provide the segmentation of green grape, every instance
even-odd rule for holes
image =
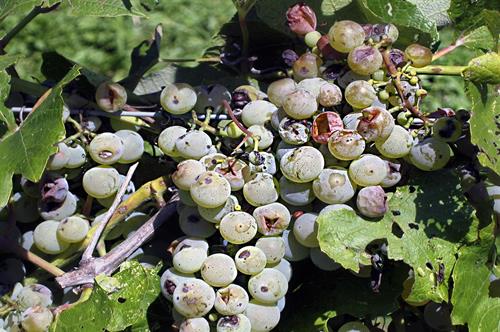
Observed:
[[[288,289],[288,282],[285,276],[278,270],[270,268],[265,268],[263,271],[251,277],[248,282],[248,289],[251,296],[262,303],[273,304],[283,297],[284,297]]]
[[[176,141],[187,132],[186,128],[179,126],[172,126],[163,130],[160,134],[158,138],[158,144],[163,153],[171,157],[179,157],[180,153],[176,149]]]
[[[245,315],[241,314],[235,315],[222,317],[218,320],[217,325],[217,332],[249,332],[253,331],[251,328],[251,324],[249,319]]]
[[[188,206],[195,207],[197,207],[197,205],[192,199],[189,191],[182,190],[178,190],[179,200],[184,204]]]
[[[389,136],[384,140],[379,140],[375,141],[375,145],[378,151],[384,156],[390,158],[401,158],[408,155],[413,145],[413,138],[409,131],[403,127],[396,125]]]
[[[116,136],[120,137],[123,143],[124,150],[118,162],[122,164],[127,164],[132,163],[140,159],[144,152],[144,141],[141,135],[133,131],[129,130],[120,130],[114,133]]]
[[[195,318],[189,318],[185,320],[180,324],[179,328],[179,332],[210,332],[210,327],[208,322],[205,318],[199,317]]]
[[[433,138],[427,138],[412,147],[408,156],[411,163],[418,168],[424,171],[434,171],[443,168],[447,164],[451,157],[451,148],[447,143],[432,137]]]
[[[268,264],[267,267],[275,269],[279,271],[284,275],[288,282],[291,280],[293,271],[292,272],[292,267],[291,263],[284,258],[283,258],[276,264]]]
[[[205,208],[198,205],[198,212],[206,221],[217,224],[220,223],[223,218],[228,214],[232,212],[236,211],[237,207],[239,207],[239,203],[236,196],[231,195],[228,199],[225,204],[215,208]]]
[[[10,199],[11,208],[17,222],[24,223],[32,223],[40,218],[36,199],[33,198],[27,195],[23,192],[19,192],[13,194]]]
[[[315,114],[318,109],[318,105],[315,96],[306,90],[302,89],[298,89],[286,95],[286,96],[283,100],[283,108],[286,114],[290,117],[294,119],[300,120],[309,118]]]
[[[318,215],[315,213],[305,213],[298,217],[293,226],[293,233],[297,242],[304,246],[308,248],[313,248],[319,246],[318,239],[317,240],[318,225],[316,221]]]
[[[324,107],[332,107],[341,104],[342,100],[342,92],[338,86],[329,82],[327,82],[321,86],[317,100],[320,105]]]
[[[107,132],[96,135],[92,140],[88,146],[88,150],[89,154],[94,161],[100,164],[106,165],[110,165],[116,163],[121,157],[124,151],[124,145],[122,139],[118,136],[112,133]]]
[[[338,332],[370,332],[369,328],[365,326],[362,322],[356,321],[352,321],[347,323],[346,323],[339,328]]]
[[[191,186],[196,182],[197,177],[206,171],[205,166],[201,162],[192,159],[188,159],[181,162],[177,165],[177,169],[171,176],[171,178],[176,187],[182,190],[190,190]]]
[[[313,53],[308,52],[303,54],[294,62],[292,67],[294,80],[298,82],[304,79],[311,78],[319,76],[320,72],[320,68],[322,61],[320,57]]]
[[[62,240],[69,243],[77,243],[83,240],[87,235],[90,229],[89,221],[78,216],[71,216],[61,221],[57,229],[57,236]]]
[[[178,284],[173,293],[173,298],[174,308],[182,315],[188,318],[201,317],[207,314],[213,307],[215,299],[215,293],[212,287],[202,280],[196,279],[189,279]]]
[[[261,234],[269,236],[278,235],[282,233],[288,226],[290,222],[291,218],[290,212],[288,210],[283,204],[279,203],[271,203],[256,208],[253,213],[253,216],[257,222],[258,230]]]
[[[387,76],[386,75],[385,71],[381,69],[379,69],[374,72],[371,77],[372,77],[373,80],[381,82],[381,81],[385,81]]]
[[[334,49],[340,52],[344,53],[348,53],[353,49],[363,44],[365,39],[365,33],[361,25],[355,22],[348,20],[342,20],[336,22],[330,29],[328,33],[330,44]]]
[[[272,132],[263,126],[259,125],[253,125],[248,128],[248,131],[252,133],[258,140],[258,149],[260,150],[264,150],[268,148],[272,145],[274,138],[274,136]],[[252,147],[254,146],[254,141],[252,137],[250,137],[247,141],[248,145]]]
[[[383,61],[382,56],[378,49],[372,46],[363,45],[355,48],[350,51],[348,57],[348,64],[351,70],[358,74],[363,75],[370,75],[374,73],[379,70],[382,65]]]
[[[308,142],[310,138],[310,125],[301,121],[294,120],[286,117],[280,122],[278,131],[281,138],[283,142],[293,145],[300,145],[304,144]]]
[[[452,324],[450,316],[450,310],[446,304],[441,304],[433,302],[429,302],[425,307],[424,312],[424,319],[427,324],[433,329],[439,331],[450,331],[452,327]]]
[[[247,291],[242,287],[235,284],[231,284],[226,287],[218,289],[216,295],[215,302],[214,306],[218,313],[222,315],[235,315],[240,314],[245,311],[249,301],[249,297]]]
[[[384,109],[379,107],[374,106],[365,109],[362,111],[363,117],[361,118],[357,128],[357,130],[364,139],[368,142],[379,140],[384,140],[388,138],[392,132],[395,125],[395,121],[390,112]]]
[[[160,281],[161,291],[164,297],[170,301],[172,301],[172,297],[175,290],[180,284],[191,279],[195,279],[193,274],[185,274],[178,271],[173,268],[168,268],[162,275]]]
[[[204,261],[207,257],[207,250],[203,248],[198,247],[194,247],[184,246],[178,252],[173,255],[173,265],[176,270],[186,274],[198,272],[201,268]]]
[[[357,131],[353,130],[343,129],[334,132],[330,137],[328,141],[328,149],[332,155],[336,158],[340,160],[352,160],[357,158],[364,152],[366,144],[364,139]]]
[[[208,208],[215,208],[225,203],[231,194],[231,188],[229,182],[224,177],[224,176],[216,172],[208,171],[199,175],[194,183],[190,187],[191,198],[199,205]]]
[[[76,212],[77,206],[77,197],[71,193],[68,192],[63,202],[55,204],[51,202],[49,203],[42,202],[39,208],[40,216],[45,220],[54,220],[59,221],[64,219],[72,215]]]
[[[52,220],[46,220],[37,226],[34,231],[34,243],[39,250],[47,254],[58,254],[63,252],[69,247],[69,243],[65,241],[58,237],[57,230],[59,226],[59,222]]]
[[[377,156],[369,154],[366,154],[351,162],[349,169],[349,175],[350,179],[360,186],[372,186],[380,184],[388,174],[388,169],[387,165],[384,160]]]
[[[95,198],[105,198],[114,195],[118,190],[121,182],[120,175],[117,170],[109,166],[98,166],[90,169],[85,172],[82,180],[82,184],[84,189],[87,194]]]
[[[239,272],[248,275],[254,275],[261,272],[265,267],[267,263],[267,259],[265,253],[260,249],[254,246],[245,246],[238,250],[234,258],[236,266]]]
[[[454,142],[458,140],[462,134],[462,122],[455,118],[448,117],[444,117],[436,120],[432,127],[432,134],[434,138],[441,140],[445,142]]]
[[[319,248],[312,248],[310,251],[310,257],[311,261],[315,266],[321,270],[330,272],[333,271],[337,270],[342,266],[333,260],[327,255],[318,247]]]
[[[322,36],[320,32],[316,31],[311,31],[304,36],[304,40],[306,44],[309,48],[314,48],[319,40]]]
[[[297,85],[293,79],[289,78],[284,78],[273,82],[268,86],[267,93],[269,99],[272,103],[278,107],[282,106],[285,98],[287,95],[293,92],[297,89]]]
[[[201,217],[196,209],[189,208],[185,208],[180,211],[179,216],[179,226],[183,233],[189,236],[195,237],[206,238],[211,236],[216,233],[216,229],[212,223],[208,222]]]
[[[225,254],[217,253],[209,256],[205,259],[201,268],[201,275],[204,281],[210,285],[214,287],[223,287],[227,286],[232,283],[235,279],[237,275],[237,269],[234,260],[229,256]]]
[[[63,143],[59,143],[57,146],[58,152],[57,152],[51,156],[50,157],[47,163],[46,168],[48,170],[60,170],[66,167],[70,157],[69,149],[67,145]]]
[[[248,103],[243,109],[241,115],[241,119],[243,123],[246,127],[250,127],[254,125],[262,125],[262,126],[271,120],[271,117],[274,112],[277,111],[277,107],[273,104],[267,101],[263,100],[256,100]]]
[[[65,167],[68,168],[73,169],[78,168],[82,166],[86,163],[87,160],[86,153],[85,149],[80,145],[76,144],[74,147],[68,146],[67,153],[68,151],[68,160],[66,163]]]
[[[381,186],[369,186],[361,189],[357,195],[356,204],[359,212],[363,215],[370,218],[375,218],[382,217],[387,211],[388,207],[387,202],[387,198],[383,189]]]
[[[246,243],[252,240],[255,236],[257,232],[257,224],[255,218],[247,212],[239,211],[234,211],[236,212],[231,212],[225,215],[222,219],[219,226],[219,230],[223,238],[229,242],[235,244],[241,244]]]
[[[104,111],[109,112],[116,112],[124,107],[127,101],[127,93],[124,87],[117,83],[105,82],[100,84],[96,90],[95,97],[97,105]]]
[[[348,205],[344,204],[332,204],[326,206],[321,210],[319,214],[324,214],[333,211],[342,210],[340,209],[345,209],[350,211],[354,211],[354,209]]]
[[[189,84],[183,83],[176,83],[167,85],[161,92],[160,101],[162,106],[164,110],[172,114],[177,115],[184,114],[188,112],[193,109],[196,104],[197,100],[197,95],[195,91]]]
[[[246,317],[250,320],[252,331],[259,332],[265,332],[270,331],[275,328],[278,324],[280,320],[280,312],[279,308],[275,305],[269,304],[265,304],[256,300],[251,300],[248,305],[244,313]]]
[[[346,101],[353,107],[363,109],[372,105],[375,100],[377,99],[377,95],[374,89],[367,81],[358,80],[350,83],[346,88],[344,93]]]
[[[53,320],[53,316],[52,312],[48,309],[40,306],[32,307],[27,309],[27,310],[23,312],[23,319],[21,324],[25,332],[43,332],[48,330]]]
[[[313,190],[316,197],[327,204],[333,204],[344,203],[351,199],[354,195],[356,190],[356,184],[350,181],[347,170],[340,168],[328,168],[322,170],[319,176],[313,181]]]
[[[243,188],[243,194],[247,202],[253,206],[257,207],[272,203],[278,200],[278,193],[275,184],[273,176],[267,173],[256,173],[246,182]]]
[[[293,182],[282,176],[279,182],[280,187],[280,197],[287,203],[296,206],[304,206],[310,204],[315,198],[312,188],[312,183],[299,183]]]
[[[431,63],[433,55],[431,50],[428,48],[418,44],[412,44],[407,46],[405,50],[405,57],[412,62],[412,65],[417,68],[425,67]]]
[[[287,115],[281,106],[277,111],[272,114],[271,121],[271,125],[272,129],[277,130],[279,129],[279,125],[282,119],[286,117]]]
[[[105,198],[97,198],[97,200],[101,205],[105,207],[110,208],[115,200],[116,194],[111,195]],[[124,196],[122,198],[120,202],[128,198],[129,195],[135,192],[135,187],[134,182],[130,181],[127,186],[125,190]],[[121,174],[119,176],[119,183],[118,188],[120,188],[123,184],[126,178],[126,176]]]
[[[294,182],[301,183],[310,182],[316,178],[324,167],[324,158],[320,151],[312,147],[307,146],[303,146],[286,153],[281,159],[280,164],[281,171],[286,178]]]
[[[278,263],[284,257],[285,251],[285,245],[284,240],[280,237],[261,237],[256,242],[255,246],[263,251],[266,256],[267,264],[274,264]]]
[[[180,157],[187,159],[194,159],[198,160],[204,156],[210,153],[212,145],[212,141],[210,137],[205,133],[201,131],[197,130],[193,130],[187,132],[178,138],[175,143],[175,151],[178,153]]]
[[[282,235],[282,239],[284,240],[285,246],[285,253],[284,258],[290,261],[294,262],[303,260],[309,256],[309,251],[310,249],[304,246],[298,242],[292,230],[285,230]]]

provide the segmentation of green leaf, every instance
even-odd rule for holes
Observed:
[[[495,48],[495,41],[489,29],[485,26],[482,26],[473,30],[466,34],[463,38],[463,44],[467,47],[473,49],[485,49],[487,50]]]
[[[10,87],[9,83],[10,81],[10,77],[5,71],[6,68],[17,62],[18,58],[17,56],[0,56],[0,121],[4,122],[10,132],[14,131],[17,127],[14,116],[13,112],[8,108],[4,104],[9,95],[10,91]]]
[[[61,96],[63,87],[79,75],[79,67],[74,67],[50,92],[35,111],[31,113],[18,129],[13,133],[3,138],[0,144],[0,208],[7,204],[12,188],[12,176],[15,174],[21,174],[33,182],[38,182],[44,170],[46,164],[50,155],[56,152],[55,144],[64,136],[65,132],[62,120],[63,100]]]
[[[67,0],[62,2],[61,9],[63,8],[68,9],[70,14],[76,16],[91,16],[106,17],[129,16],[146,16],[141,6],[134,6],[129,2],[121,0]]]
[[[462,74],[465,79],[471,81],[480,83],[499,84],[500,82],[500,54],[493,52],[491,52],[475,58],[470,61],[467,67]]]
[[[321,4],[321,10],[322,14],[327,16],[335,14],[337,11],[345,7],[350,4],[353,0],[323,0]]]
[[[478,158],[482,165],[490,168],[498,174],[500,174],[500,149],[499,145],[500,139],[500,133],[498,129],[500,126],[500,96],[496,90],[495,86],[483,84],[475,84],[471,82],[466,82],[466,93],[472,104],[472,116],[470,120],[470,124],[471,140],[473,144],[477,145],[480,150]]]
[[[232,0],[234,5],[242,17],[246,16],[247,14],[252,8],[255,4],[257,0]]]
[[[448,12],[451,18],[455,23],[458,30],[467,30],[476,28],[484,24],[483,18],[481,14],[485,10],[492,10],[496,11],[500,10],[500,4],[498,1],[484,0],[478,0],[474,1],[466,0],[451,0],[450,8]],[[499,24],[496,21],[495,24]]]
[[[37,5],[42,2],[39,0],[0,0],[0,22],[2,22],[7,16],[25,12],[27,12]]]
[[[448,11],[450,6],[451,0],[409,0],[407,1],[415,5],[427,18],[436,23],[438,27],[447,25],[451,23],[451,20],[448,14]]]

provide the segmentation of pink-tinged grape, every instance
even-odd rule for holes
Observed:
[[[348,58],[348,64],[351,69],[356,73],[363,75],[370,75],[377,71],[382,65],[383,61],[382,56],[380,52],[377,48],[367,45],[363,45],[357,47],[350,51]]]
[[[357,196],[356,203],[358,209],[361,214],[367,217],[374,218],[382,217],[387,211],[388,207],[386,194],[381,186],[370,186],[363,188],[359,191]]]
[[[235,244],[241,244],[246,243],[252,240],[255,236],[257,232],[257,224],[254,217],[247,212],[239,211],[235,211],[227,214],[223,217],[219,225],[219,230],[223,238],[229,242]]]
[[[40,332],[47,331],[52,323],[53,319],[53,315],[51,311],[47,308],[40,306],[37,306],[29,308],[23,312],[23,319],[21,323],[24,332]]]
[[[299,183],[293,182],[282,176],[279,182],[280,186],[280,196],[286,203],[297,206],[303,206],[311,203],[315,198],[312,188],[312,183]]]
[[[89,221],[81,217],[75,215],[67,218],[61,221],[57,229],[57,235],[60,239],[69,243],[77,243],[83,240],[87,235],[90,229]]]
[[[362,322],[356,321],[352,321],[347,323],[346,323],[340,327],[338,332],[370,332],[370,329],[363,324]]]
[[[253,125],[248,128],[248,131],[252,133],[254,137],[258,138],[258,146],[257,146],[259,150],[264,150],[268,148],[272,145],[274,138],[274,136],[272,132],[265,127],[261,125]],[[252,147],[254,146],[255,142],[251,136],[247,141],[248,145]]]
[[[412,62],[413,67],[419,68],[424,67],[428,65],[432,62],[432,58],[433,56],[432,51],[428,48],[418,44],[412,44],[407,46],[405,50],[405,58]]]
[[[284,257],[288,260],[293,262],[300,261],[306,259],[309,255],[309,248],[304,246],[298,242],[292,230],[287,230],[283,232],[282,237],[284,241],[285,245],[285,253]]]
[[[115,132],[115,135],[122,139],[124,149],[122,154],[118,162],[122,164],[127,164],[132,163],[140,159],[144,152],[144,141],[141,135],[134,131],[128,130],[120,130]]]
[[[215,208],[205,208],[198,205],[198,212],[205,220],[216,224],[220,223],[224,216],[232,212],[236,211],[239,206],[238,200],[235,196],[231,195],[228,199],[225,204]]]
[[[336,158],[340,160],[352,160],[357,158],[364,152],[366,144],[364,139],[357,131],[353,130],[344,129],[344,130],[335,131],[330,137],[328,141],[328,148],[331,154]]]
[[[319,176],[313,181],[313,190],[316,197],[327,204],[331,204],[344,203],[351,199],[354,195],[356,190],[356,184],[350,181],[347,170],[340,168],[328,168],[322,170]]]
[[[411,163],[418,168],[424,171],[434,171],[443,168],[447,164],[451,157],[452,152],[450,147],[447,143],[432,137],[431,138],[427,138],[416,144],[412,147],[408,156]]]
[[[347,86],[344,93],[346,101],[353,107],[356,108],[363,109],[372,105],[375,100],[377,99],[377,95],[374,89],[368,82],[362,80],[354,81]]]
[[[275,328],[278,324],[280,320],[280,312],[279,308],[275,305],[271,304],[266,304],[256,300],[251,300],[246,309],[244,314],[250,320],[252,329],[253,331],[264,332],[270,331]]]
[[[333,271],[337,270],[342,266],[333,260],[318,247],[316,248],[312,248],[310,251],[310,258],[312,262],[315,266],[321,270],[326,271]]]
[[[310,123],[304,123],[304,121],[299,121],[285,117],[280,123],[278,131],[281,138],[283,142],[293,145],[300,145],[304,144],[308,142],[310,137]]]
[[[118,136],[112,133],[106,132],[96,135],[87,147],[89,154],[94,161],[100,164],[105,165],[110,165],[116,163],[121,157],[124,151],[124,147],[122,139]]]
[[[255,246],[260,249],[266,254],[267,264],[275,264],[279,262],[284,256],[285,252],[285,245],[284,240],[280,237],[272,237],[274,236],[266,237],[266,236],[258,239]]]
[[[462,122],[455,118],[449,117],[443,117],[436,120],[432,127],[432,134],[434,138],[441,140],[445,142],[454,142],[458,140],[462,134]]]
[[[389,136],[384,140],[380,139],[375,141],[375,145],[377,149],[384,157],[393,158],[401,158],[408,155],[413,145],[413,138],[409,131],[403,127],[396,125]]]
[[[311,78],[319,76],[320,72],[320,68],[322,61],[320,57],[315,54],[307,52],[303,54],[294,62],[292,67],[294,80],[298,82],[304,79]]]
[[[175,142],[175,150],[179,155],[181,157],[187,159],[194,159],[198,160],[204,156],[210,153],[212,145],[212,141],[210,137],[205,133],[201,131],[197,130],[193,130],[187,132],[179,137]]]
[[[243,194],[247,202],[253,206],[257,207],[272,203],[278,200],[278,193],[275,184],[273,176],[267,173],[256,173],[246,182],[243,188]]]
[[[395,121],[391,113],[384,109],[379,107],[370,107],[362,110],[363,117],[361,118],[357,128],[357,130],[364,139],[368,142],[379,140],[384,140],[388,138],[392,132],[395,126]]]
[[[58,236],[57,231],[59,225],[59,221],[50,220],[46,220],[37,226],[34,231],[34,242],[37,248],[41,251],[47,254],[58,254],[63,252],[69,247],[69,243],[63,240]]]
[[[123,108],[127,101],[127,93],[124,87],[117,83],[105,82],[99,85],[96,91],[95,96],[96,102],[99,107],[104,111],[109,112],[115,112]]]
[[[162,91],[160,98],[161,106],[162,104],[163,109],[169,113],[176,115],[184,114],[192,110],[195,105],[197,101],[197,95],[195,91],[189,84],[183,83],[168,84]]]
[[[164,297],[170,301],[172,301],[172,297],[175,290],[180,284],[191,279],[195,279],[193,274],[185,274],[178,271],[173,268],[168,268],[162,275],[160,280],[161,290]]]
[[[384,160],[377,156],[369,154],[366,154],[351,162],[349,169],[349,175],[350,179],[360,186],[374,186],[380,184],[388,174],[388,169],[387,165]]]
[[[258,207],[253,211],[253,216],[257,222],[258,229],[259,233],[268,236],[278,235],[288,228],[291,218],[290,212],[283,204],[279,203],[271,203],[266,205]]]
[[[179,332],[210,332],[210,327],[208,322],[205,318],[199,317],[195,318],[189,318],[185,320],[180,324],[179,328]]]
[[[254,246],[245,246],[238,250],[234,258],[236,266],[239,272],[248,275],[254,275],[259,273],[265,268],[267,263],[267,259],[265,253],[260,249]]]
[[[330,29],[328,33],[330,44],[334,49],[340,52],[344,53],[348,53],[353,49],[363,44],[365,39],[365,33],[361,25],[355,22],[348,20],[342,20],[336,22]]]
[[[160,134],[158,138],[158,144],[163,153],[171,157],[179,157],[180,155],[175,146],[176,141],[187,132],[186,128],[179,126],[172,126],[163,130]]]
[[[120,175],[117,170],[109,166],[97,166],[86,171],[83,177],[82,182],[83,187],[86,193],[95,198],[104,198],[109,197],[115,194],[119,188],[121,182],[120,179]]]
[[[280,299],[285,296],[285,295],[288,290],[288,282],[285,276],[278,270],[270,268],[265,268],[263,271],[251,277],[248,282],[248,289],[251,296],[255,299],[263,303],[272,304],[276,303]]]
[[[201,317],[207,314],[213,307],[215,299],[215,293],[212,287],[202,280],[198,279],[189,279],[178,284],[173,293],[173,298],[174,308],[182,315],[188,318]]]
[[[267,93],[269,99],[272,103],[278,107],[282,107],[284,99],[287,95],[296,90],[297,85],[293,79],[289,78],[284,78],[273,82],[268,86]]]
[[[317,240],[318,225],[316,221],[318,215],[315,213],[305,213],[298,217],[293,226],[293,233],[297,241],[302,245],[308,248],[313,248],[319,246],[318,239]]]
[[[190,187],[191,198],[199,205],[208,208],[215,208],[225,203],[231,194],[231,188],[229,182],[224,177],[224,176],[216,172],[208,171],[199,175],[194,183]]]
[[[210,285],[214,287],[223,287],[227,286],[232,283],[235,279],[237,275],[237,269],[234,260],[229,256],[225,254],[217,253],[209,256],[205,259],[201,268],[201,275],[204,281]]]
[[[293,92],[287,95],[286,96],[283,101],[283,108],[286,114],[290,117],[299,120],[305,119],[309,118],[316,113],[318,109],[318,105],[315,96],[309,92],[303,89],[298,89]]]
[[[249,301],[249,297],[247,291],[242,287],[235,284],[231,284],[223,288],[220,288],[216,293],[215,304],[214,306],[218,313],[222,315],[235,315],[240,314],[245,311]]]
[[[183,246],[178,252],[173,255],[173,265],[176,270],[186,274],[198,272],[201,268],[203,263],[207,257],[207,250],[203,248],[199,247],[195,247]]]
[[[177,165],[177,169],[171,176],[172,181],[176,186],[178,188],[182,190],[190,190],[191,186],[196,182],[197,177],[206,171],[205,166],[201,162],[192,159],[188,159],[181,162]]]
[[[301,183],[310,182],[316,178],[324,167],[324,159],[322,154],[315,148],[308,146],[303,146],[286,153],[281,159],[280,164],[281,171],[286,178],[294,182]]]
[[[253,125],[264,125],[271,120],[271,117],[274,112],[277,111],[277,107],[273,104],[267,101],[263,100],[256,100],[248,103],[243,109],[241,115],[241,119],[243,123],[247,128]]]

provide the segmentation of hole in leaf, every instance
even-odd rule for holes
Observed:
[[[403,231],[397,223],[393,223],[392,225],[392,229],[391,230],[392,234],[399,238],[402,238],[403,234]]]
[[[126,299],[122,297],[120,297],[116,300],[120,303],[125,303],[126,301]]]

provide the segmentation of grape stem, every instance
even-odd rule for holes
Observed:
[[[463,71],[468,67],[466,66],[454,66],[434,65],[431,65],[420,68],[409,67],[409,70],[414,71],[418,74],[429,75],[436,75],[457,76],[461,76]]]
[[[455,42],[450,45],[439,50],[434,54],[432,58],[432,62],[433,62],[442,57],[453,51],[457,48],[465,44],[465,38],[462,34],[462,36],[455,41]]]

